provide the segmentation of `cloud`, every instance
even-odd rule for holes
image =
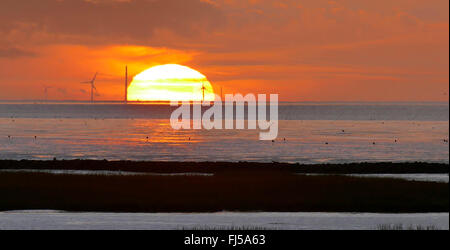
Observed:
[[[20,84],[31,87],[37,79],[45,78],[67,88],[68,98],[86,98],[81,92],[72,93],[69,89],[79,89],[78,83],[98,71],[102,73],[99,83],[103,99],[122,99],[124,64],[129,65],[130,76],[155,64],[176,63],[188,65],[204,73],[213,83],[217,83],[231,91],[242,92],[256,90],[264,92],[279,92],[284,100],[419,100],[440,100],[444,91],[448,92],[448,50],[449,16],[447,0],[378,0],[318,0],[310,1],[288,0],[30,0],[26,1],[2,0],[0,4],[0,48],[18,48],[14,49],[0,49],[0,84],[11,86],[10,91]],[[386,96],[385,91],[390,85],[392,94]],[[31,50],[40,53],[32,57]],[[17,97],[22,95],[21,91],[15,91]],[[27,88],[31,97],[34,90]]]
[[[194,36],[200,32],[208,32],[217,28],[223,23],[223,15],[214,5],[200,0],[130,0],[126,1],[110,0],[89,0],[30,0],[26,1],[2,0],[0,4],[0,30],[4,33],[17,33],[24,29],[31,31],[33,36],[38,36],[43,33],[54,35],[52,40],[68,40],[82,42],[97,42],[104,43],[129,42],[147,40],[153,36],[157,30],[167,30],[181,36]]]
[[[36,55],[35,53],[17,48],[0,48],[0,58],[9,58],[28,57],[35,57]]]

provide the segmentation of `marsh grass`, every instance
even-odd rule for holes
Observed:
[[[235,174],[219,174],[207,177],[201,176],[100,176],[56,175],[41,173],[0,173],[0,210],[39,210],[46,209],[71,211],[126,212],[209,212],[234,211],[309,212],[375,212],[398,213],[425,212],[449,212],[449,183],[408,182],[403,180],[360,178],[341,176],[303,176],[273,172],[240,172]]]
[[[259,226],[252,226],[248,225],[238,226],[213,226],[203,225],[201,226],[187,227],[183,227],[179,230],[183,230],[192,231],[190,230],[197,231],[259,231],[276,230],[280,230],[276,228],[270,228]]]
[[[441,230],[441,229],[433,225],[426,226],[420,225],[410,225],[406,226],[402,224],[381,224],[377,226],[377,230],[386,231],[405,231],[403,230],[412,231],[434,231]]]
[[[119,176],[81,175],[16,172],[0,172],[0,211],[11,210],[57,210],[91,212],[209,212],[232,211],[245,212],[263,211],[278,212],[366,212],[399,213],[430,212],[449,212],[449,183],[413,182],[395,179],[363,178],[331,175],[309,176],[294,174],[303,169],[325,169],[329,171],[339,169],[339,165],[328,165],[306,166],[274,163],[270,164],[251,163],[181,163],[84,161],[0,161],[0,169],[56,169],[101,170],[164,173],[179,173],[183,172],[212,173],[212,176],[180,176],[128,175]],[[370,165],[359,164],[341,165],[344,170],[359,169],[373,170],[377,167],[388,169],[390,165],[394,169],[405,171],[412,171],[416,168],[420,168],[420,164],[392,164],[385,163]],[[441,171],[448,170],[448,164],[427,164],[423,167]]]

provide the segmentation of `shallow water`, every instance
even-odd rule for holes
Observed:
[[[197,173],[193,172],[179,173],[157,173],[139,172],[119,171],[97,170],[64,170],[42,169],[37,170],[35,169],[0,169],[0,173],[42,173],[56,175],[79,175],[102,176],[206,176],[204,177],[214,176],[214,174],[206,173]]]
[[[356,177],[363,178],[386,178],[399,179],[411,181],[421,181],[430,182],[445,183],[449,183],[449,175],[447,174],[337,174],[339,175]],[[326,176],[330,174],[307,174],[301,173],[298,175],[315,176]]]
[[[423,181],[432,182],[445,183],[449,183],[449,175],[447,174],[353,174],[349,176],[351,176],[367,178],[387,178],[402,179],[412,181]]]
[[[43,169],[35,170],[37,169],[0,169],[0,173],[42,173],[56,175],[78,175],[101,176],[197,176],[210,177],[215,175],[211,173],[197,173],[193,172],[179,173],[153,173],[141,172],[119,171],[97,170],[65,170]],[[421,181],[430,182],[445,183],[449,183],[449,174],[344,174],[344,176],[349,176],[363,178],[389,178],[406,180],[411,181]],[[318,175],[329,175],[327,174],[298,174],[301,175],[313,176]]]
[[[231,213],[227,212],[217,213],[197,213],[189,214],[175,213],[171,214],[167,213],[71,213],[55,211],[12,211],[10,212],[0,212],[0,229],[12,229],[21,230],[28,229],[57,230],[61,229],[82,230],[92,229],[97,230],[119,229],[126,230],[170,230],[193,229],[215,229],[250,228],[289,230],[375,230],[381,225],[401,225],[405,228],[421,226],[425,227],[432,226],[437,229],[449,230],[449,213],[387,214],[365,213],[361,214],[341,213]]]
[[[280,105],[280,123],[278,140],[274,143],[258,140],[259,132],[254,130],[173,130],[169,123],[171,107],[158,105],[129,105],[107,104],[98,105],[76,104],[43,105],[33,104],[0,104],[0,159],[79,159],[139,160],[154,161],[249,161],[268,162],[331,163],[392,161],[396,162],[409,161],[449,162],[448,142],[443,141],[449,138],[448,104],[410,104],[406,105],[344,104],[292,104]]]

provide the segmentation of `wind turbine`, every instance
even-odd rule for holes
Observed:
[[[124,103],[127,104],[128,102],[128,67],[126,64],[125,71],[125,90]]]
[[[207,90],[207,88],[205,86],[203,80],[202,82],[202,89],[201,87],[202,92],[202,96],[203,96],[202,100],[204,103],[205,99],[205,90]]]
[[[91,81],[81,82],[83,84],[90,84],[91,86],[91,102],[94,102],[94,90],[97,91],[95,84],[96,79],[98,74],[98,72],[96,72],[92,80]]]
[[[48,101],[48,90],[54,88],[50,86],[44,86],[44,89],[45,101]]]

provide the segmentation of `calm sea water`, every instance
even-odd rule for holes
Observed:
[[[239,161],[321,163],[325,162],[334,163],[372,161],[412,161],[449,162],[449,150],[447,141],[449,136],[449,103],[372,104],[368,103],[282,103],[279,107],[280,126],[278,140],[274,142],[258,140],[259,132],[254,130],[173,130],[170,126],[170,115],[174,108],[166,105],[126,105],[110,103],[97,104],[67,103],[40,104],[35,103],[0,103],[0,159],[100,159],[123,160],[188,161]]]

